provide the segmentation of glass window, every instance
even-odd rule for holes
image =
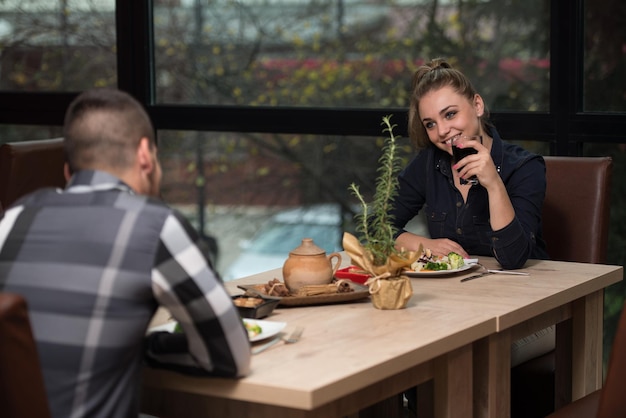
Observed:
[[[584,156],[610,156],[613,160],[613,166],[610,203],[610,222],[607,252],[607,263],[614,265],[626,265],[626,253],[624,249],[626,241],[626,226],[624,222],[626,215],[626,143],[616,144],[589,143],[584,145]],[[621,311],[623,307],[626,290],[626,281],[622,281],[605,289],[604,316],[604,355],[605,367],[609,356]]]
[[[258,106],[399,107],[407,106],[412,74],[418,65],[431,58],[446,57],[468,74],[493,110],[547,111],[549,99],[549,0],[516,0],[507,2],[399,0],[391,1],[341,0],[302,1],[296,0],[218,0],[207,3],[199,1],[164,2],[154,8],[156,91],[158,103],[179,103]]]
[[[519,141],[506,141],[506,138],[504,138],[505,141],[510,143],[515,144],[527,150],[536,154],[543,155],[545,156],[550,154],[549,146],[549,142],[543,142],[527,140]]]
[[[626,3],[619,0],[607,0],[602,2],[590,1],[585,1],[584,81],[584,111],[619,112],[626,111],[626,80],[623,76],[626,72],[626,46],[623,41],[626,37]]]
[[[19,125],[0,125],[0,143],[15,142],[34,140],[48,139],[60,137],[62,136],[62,128],[58,126],[41,126]]]
[[[113,86],[117,84],[116,66],[115,0],[65,0],[53,1],[31,0],[5,0],[0,3],[0,90],[13,91],[77,91],[96,86]]]
[[[223,132],[159,131],[159,154],[163,169],[162,193],[164,200],[183,211],[201,232],[216,238],[219,246],[217,269],[225,275],[233,263],[247,267],[234,274],[239,277],[281,266],[290,251],[298,246],[301,240],[309,235],[329,252],[339,249],[343,230],[353,231],[352,223],[357,201],[349,191],[349,185],[353,182],[358,184],[365,195],[372,196],[375,185],[376,171],[385,138],[323,136]],[[406,164],[414,152],[408,139],[401,137],[400,142]],[[308,209],[304,212],[293,209],[303,207]],[[244,261],[236,260],[245,255]]]
[[[159,154],[163,169],[162,193],[164,200],[184,213],[202,234],[216,238],[219,246],[217,269],[228,280],[282,266],[290,250],[298,246],[302,238],[312,237],[317,244],[328,252],[339,250],[343,231],[354,232],[353,215],[359,209],[357,201],[349,190],[350,183],[356,183],[367,199],[373,195],[378,163],[385,137],[350,137],[222,132],[178,131],[160,130],[158,134]],[[399,138],[404,166],[416,154],[407,138]],[[518,144],[534,152],[547,153],[547,144],[534,141],[517,141]],[[424,220],[420,217],[409,224],[408,229],[426,235]]]

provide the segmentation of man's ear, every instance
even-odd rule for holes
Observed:
[[[151,173],[154,169],[154,160],[149,139],[143,136],[140,141],[137,150],[137,162],[142,172]]]

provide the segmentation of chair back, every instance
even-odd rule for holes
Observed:
[[[17,294],[5,293],[0,293],[0,412],[2,416],[11,417],[50,417],[50,412],[36,345],[33,336],[25,300]]]
[[[63,138],[5,143],[0,146],[0,207],[5,210],[19,198],[37,189],[45,187],[65,187],[66,182],[63,168],[65,160],[63,145]]]
[[[610,209],[610,189],[613,163],[611,157],[565,157],[551,156],[545,158],[547,187],[542,213],[543,237],[546,243],[548,254],[552,260],[597,263],[606,263]]]

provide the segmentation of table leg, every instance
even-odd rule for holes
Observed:
[[[572,307],[572,400],[577,400],[602,387],[603,381],[602,349],[603,327],[604,293],[602,289],[573,302]]]
[[[472,380],[473,372],[473,349],[471,344],[453,351],[437,359],[434,375],[434,405],[435,417],[458,418],[472,418],[473,388]]]
[[[509,330],[503,330],[474,343],[474,417],[481,418],[509,418],[511,413],[510,398],[511,372],[511,335]]]

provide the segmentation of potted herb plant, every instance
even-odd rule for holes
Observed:
[[[356,184],[352,183],[350,189],[360,202],[363,211],[355,216],[358,238],[348,232],[343,235],[343,248],[351,257],[353,263],[373,276],[366,283],[371,293],[373,305],[379,309],[403,309],[413,293],[410,280],[403,272],[410,268],[411,264],[417,260],[422,251],[422,247],[417,251],[407,251],[396,249],[394,235],[397,230],[392,224],[393,218],[391,211],[394,199],[397,194],[398,182],[397,177],[401,168],[401,162],[398,153],[397,138],[392,131],[396,125],[391,125],[391,116],[384,116],[382,124],[388,134],[379,163],[375,192],[372,203],[367,203]]]

